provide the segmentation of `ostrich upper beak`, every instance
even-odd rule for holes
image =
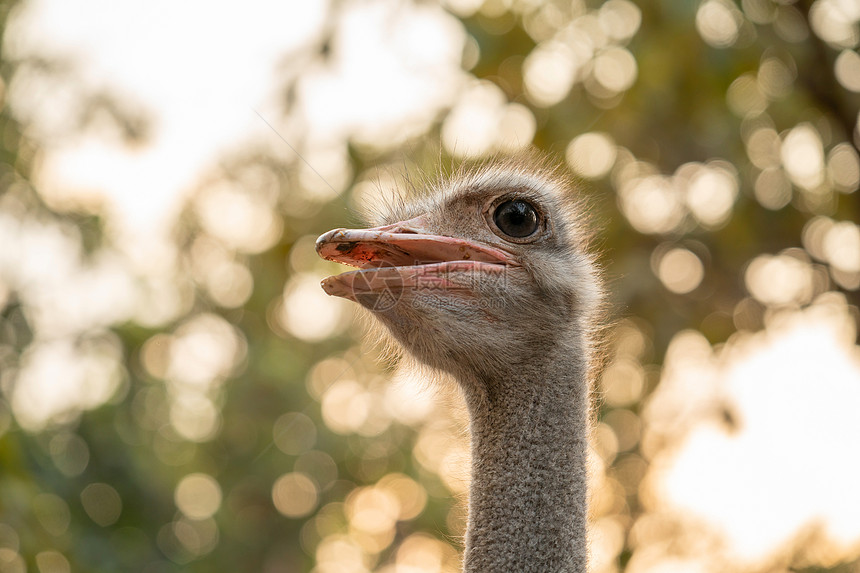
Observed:
[[[506,266],[515,264],[512,254],[468,239],[432,234],[428,232],[424,216],[390,225],[367,229],[335,229],[320,236],[316,242],[317,253],[325,259],[357,267],[361,270],[326,278],[321,283],[327,294],[356,300],[356,295],[407,289],[450,289],[463,282],[452,280],[453,275],[478,270],[502,273]]]

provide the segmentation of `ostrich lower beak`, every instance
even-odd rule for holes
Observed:
[[[358,294],[379,294],[406,289],[441,289],[462,288],[462,280],[455,280],[454,276],[478,270],[498,273],[516,263],[508,252],[466,239],[426,233],[424,218],[420,217],[391,225],[367,229],[335,229],[320,236],[316,242],[317,253],[325,259],[356,267],[360,270],[326,278],[322,282],[322,288],[330,295],[343,297],[355,301]]]

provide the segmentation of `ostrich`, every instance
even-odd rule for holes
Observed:
[[[587,564],[586,529],[587,508],[586,467],[589,383],[594,324],[602,295],[595,264],[586,250],[581,213],[572,183],[546,160],[530,156],[524,159],[499,159],[464,170],[430,188],[422,197],[393,206],[384,226],[360,230],[335,229],[319,237],[315,246],[321,257],[360,269],[324,279],[321,286],[328,294],[352,300],[368,309],[415,360],[453,376],[461,387],[470,419],[472,470],[464,560],[466,573],[541,572],[585,572]]]

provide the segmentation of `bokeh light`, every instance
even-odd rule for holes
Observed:
[[[637,62],[630,52],[623,48],[609,48],[601,53],[594,60],[593,74],[597,82],[610,93],[617,93],[629,89],[635,82],[637,75]]]
[[[71,573],[71,567],[67,559],[58,551],[49,550],[38,553],[35,558],[39,573]]]
[[[275,483],[272,490],[272,499],[278,511],[289,518],[298,518],[308,515],[316,506],[318,502],[318,487],[307,475],[297,472],[282,475]]]
[[[63,535],[67,530],[71,521],[71,513],[67,503],[61,498],[52,494],[44,493],[38,495],[33,501],[33,510],[42,527],[51,534],[58,537]],[[107,517],[106,521],[110,522],[114,512],[107,510],[98,510],[94,509],[99,502],[91,498],[106,493],[107,489],[101,492],[92,490],[92,485],[83,491],[90,491],[85,498],[82,492],[82,501],[89,500],[94,503],[84,503],[84,508],[96,522],[102,525],[99,519],[94,518],[92,513],[99,515],[101,520]],[[107,503],[108,510],[111,504]],[[110,498],[110,492],[106,494]]]
[[[114,524],[119,518],[122,511],[122,500],[119,494],[111,485],[103,483],[93,483],[86,486],[80,494],[80,499],[84,509],[89,517],[100,526],[104,527]]]
[[[349,309],[342,300],[326,296],[319,287],[320,280],[327,275],[309,274],[297,274],[285,286],[278,319],[283,328],[292,335],[298,338],[310,341],[318,341],[329,337],[344,327]]]
[[[55,340],[32,346],[22,358],[21,366],[11,399],[12,408],[19,423],[30,430],[38,430],[52,423],[73,419],[84,410],[95,408],[109,400],[120,387],[124,375],[120,360],[120,351],[114,339],[108,337],[75,344],[70,340]]]
[[[710,228],[716,228],[724,224],[729,220],[734,203],[739,191],[738,176],[733,166],[727,162],[714,160],[705,165],[701,165],[693,163],[680,166],[676,172],[676,177],[682,180],[682,184],[686,189],[686,203],[692,215],[704,226]]]
[[[844,88],[853,92],[860,92],[860,61],[860,54],[853,50],[843,50],[837,58],[835,64],[835,74],[838,81]]]
[[[701,261],[692,251],[682,248],[674,248],[660,255],[656,264],[657,274],[663,284],[671,291],[678,294],[686,294],[697,288],[704,278],[704,269]]]
[[[530,98],[534,103],[543,107],[547,107],[559,102],[568,94],[576,79],[580,63],[572,49],[561,42],[548,42],[541,45],[530,53],[524,64],[524,79]]]
[[[26,565],[24,560],[16,551],[6,548],[0,548],[0,565],[2,565],[5,571],[9,571],[11,573],[26,573]]]
[[[576,173],[588,178],[598,178],[606,175],[613,166],[617,156],[616,145],[609,135],[604,133],[585,133],[574,138],[568,146],[566,154],[567,162]]]
[[[774,256],[762,255],[750,262],[745,274],[746,285],[750,292],[756,299],[765,304],[778,305],[785,305],[791,303],[800,304],[809,303],[813,294],[813,274],[811,264],[795,251],[787,253]]]
[[[754,191],[755,197],[762,206],[771,210],[778,210],[789,204],[792,198],[792,190],[791,183],[785,173],[781,168],[766,168],[757,176],[754,185]]]
[[[253,200],[241,191],[228,184],[222,183],[214,187],[206,189],[197,200],[196,208],[202,227],[206,232],[222,241],[228,246],[241,252],[256,253],[271,247],[280,236],[282,224],[269,207]]]
[[[209,518],[219,509],[222,499],[221,487],[214,478],[206,474],[200,473],[194,473],[183,477],[176,487],[174,497],[176,505],[185,516],[197,520]]]
[[[765,111],[768,107],[768,103],[767,99],[754,75],[748,73],[740,76],[733,81],[726,93],[726,102],[730,110],[739,117],[753,117]]]
[[[643,233],[670,233],[683,221],[684,213],[681,193],[669,178],[659,175],[647,175],[640,177],[634,177],[624,182],[622,187],[619,191],[619,198],[620,208],[635,229]]]
[[[840,143],[833,147],[828,154],[827,166],[828,168],[828,174],[834,186],[838,191],[846,193],[851,193],[857,190],[860,185],[860,161],[857,150],[845,143]]]
[[[318,282],[343,269],[316,256],[315,238],[330,228],[360,226],[422,193],[428,180],[455,172],[462,162],[538,147],[573,177],[606,281],[608,315],[596,362],[588,456],[590,566],[594,573],[852,571],[860,564],[860,500],[857,495],[858,401],[857,293],[860,288],[860,131],[860,5],[854,0],[646,2],[623,0],[474,0],[281,3],[255,0],[237,10],[197,2],[128,5],[97,0],[10,0],[0,13],[0,494],[0,571],[20,572],[237,570],[330,573],[453,573],[460,570],[472,467],[467,414],[455,382],[399,356],[356,305],[325,295]]]
[[[809,11],[809,21],[812,29],[816,35],[831,45],[842,47],[855,47],[860,39],[860,33],[857,29],[856,23],[860,18],[860,10],[854,2],[840,2],[836,0],[819,0],[811,5]]]
[[[275,445],[283,452],[290,455],[298,455],[312,448],[316,440],[317,429],[312,420],[304,414],[296,412],[291,412],[283,415],[276,420],[273,429],[273,437]]]
[[[783,165],[793,183],[806,189],[813,189],[817,187],[823,182],[824,169],[824,161],[823,146],[819,135],[811,125],[805,124],[800,124],[789,132],[784,138],[781,149],[781,154]]]
[[[79,475],[84,472],[89,462],[90,456],[89,448],[86,441],[77,435],[69,433],[59,433],[50,439],[49,450],[52,460],[61,473],[68,477],[74,477]]]
[[[531,143],[536,128],[534,116],[528,108],[516,103],[508,103],[504,94],[497,86],[489,82],[476,82],[471,88],[465,91],[447,117],[442,127],[442,141],[447,151],[457,157],[478,157],[493,151],[503,150],[512,151],[523,148]]]
[[[706,0],[700,4],[696,16],[696,27],[703,40],[712,46],[719,48],[725,48],[734,44],[738,37],[743,18],[740,12],[733,3],[723,0]]]

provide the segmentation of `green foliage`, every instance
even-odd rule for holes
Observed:
[[[444,113],[426,134],[399,147],[372,147],[348,140],[351,177],[346,190],[320,202],[308,188],[303,141],[291,150],[274,138],[278,152],[253,150],[228,157],[210,174],[212,182],[229,182],[253,202],[270,205],[281,231],[266,248],[235,248],[203,221],[199,208],[209,192],[205,184],[190,198],[173,234],[178,249],[168,298],[177,310],[160,322],[144,303],[125,319],[74,332],[67,338],[74,354],[119,357],[86,376],[105,376],[116,382],[109,399],[58,414],[42,426],[21,424],[12,413],[16,378],[37,346],[50,343],[55,333],[39,331],[25,291],[39,287],[0,266],[0,571],[168,572],[173,571],[333,571],[320,563],[327,554],[359,552],[365,570],[379,570],[403,557],[401,546],[434,537],[441,570],[454,571],[463,521],[462,488],[422,457],[445,441],[452,457],[465,442],[443,399],[431,415],[399,416],[388,413],[392,367],[376,360],[377,351],[349,310],[340,310],[339,326],[316,332],[284,326],[290,290],[336,267],[314,259],[312,238],[328,229],[355,224],[360,184],[380,174],[460,161],[443,142]],[[755,129],[770,129],[784,140],[799,125],[813,126],[826,154],[847,143],[856,154],[859,96],[841,86],[833,69],[841,47],[808,30],[809,3],[746,1],[735,7],[737,40],[722,47],[710,46],[696,29],[697,3],[656,1],[639,4],[641,23],[632,38],[608,42],[636,58],[636,82],[611,94],[584,75],[556,103],[537,105],[522,70],[529,57],[547,38],[532,37],[528,23],[541,4],[512,2],[460,17],[481,55],[470,73],[497,86],[509,101],[523,104],[535,117],[534,145],[563,161],[571,140],[585,132],[609,133],[619,154],[614,169],[582,184],[592,206],[616,322],[642,340],[637,359],[645,386],[629,405],[602,404],[598,419],[606,423],[623,419],[642,425],[642,407],[659,380],[665,350],[677,332],[692,328],[717,345],[739,332],[762,330],[769,304],[750,295],[743,273],[754,257],[793,249],[816,274],[816,293],[835,290],[857,305],[857,277],[804,252],[804,231],[815,217],[857,221],[857,189],[839,189],[829,174],[807,189],[787,175],[782,160],[760,161],[749,141]],[[736,178],[738,193],[724,219],[705,224],[688,211],[675,223],[654,232],[642,231],[620,205],[625,164],[669,176],[690,162],[711,166],[719,159]],[[94,255],[111,247],[103,213],[62,210],[46,204],[32,180],[40,145],[5,104],[0,113],[0,213],[63,231],[84,255],[73,264],[83,270]],[[618,517],[625,542],[612,558],[618,570],[635,554],[629,529],[648,509],[638,486],[649,466],[636,429],[629,445],[606,462],[614,497],[600,515]],[[669,290],[658,269],[661,258],[672,248],[687,249],[701,264],[705,276],[689,289]],[[139,145],[149,132],[142,116],[100,99],[100,108],[125,126],[126,138]],[[739,93],[739,77],[760,78],[769,65],[789,79],[770,95]],[[766,170],[786,181],[792,196],[781,205],[764,206],[756,182]],[[557,29],[601,7],[557,2]],[[214,478],[219,496],[201,486],[183,499],[180,484],[196,473]],[[0,74],[6,87],[33,64],[1,57]],[[293,119],[295,89],[312,65],[286,80],[283,117]],[[323,68],[331,57],[330,38],[322,39],[309,59]],[[201,354],[184,365],[213,371],[207,377],[183,371],[183,352]],[[0,11],[0,34],[6,33],[6,17],[18,2],[4,2]],[[254,283],[243,299],[239,278],[249,271]],[[383,516],[355,517],[365,503]],[[273,195],[253,184],[252,175],[272,184]],[[785,17],[807,32],[786,34]],[[212,264],[234,264],[214,279]],[[326,409],[355,422],[332,422]],[[335,22],[343,6],[336,2],[329,17]],[[832,562],[832,571],[848,571],[845,563]],[[150,295],[145,277],[134,283]],[[422,507],[410,514],[409,502]]]

